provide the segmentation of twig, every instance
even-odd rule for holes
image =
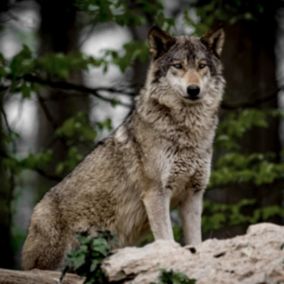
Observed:
[[[277,95],[279,92],[284,90],[284,86],[280,86],[280,87],[276,89],[268,95],[261,98],[258,98],[253,101],[245,101],[234,104],[228,104],[224,102],[221,104],[222,109],[227,110],[232,110],[242,108],[252,108],[258,106],[274,99],[277,98]]]
[[[27,168],[25,169],[31,170],[46,178],[50,180],[53,180],[58,182],[62,180],[63,178],[63,177],[55,175],[48,173],[42,169],[40,168],[35,167],[33,168]],[[2,158],[11,159],[11,156],[9,155],[5,152],[0,150],[0,157]],[[13,179],[13,183],[14,185],[14,181]]]
[[[100,87],[92,88],[77,84],[65,81],[58,81],[46,79],[37,76],[31,75],[26,75],[22,78],[30,82],[34,83],[38,83],[44,85],[48,85],[53,87],[62,88],[66,90],[73,90],[82,92],[87,93],[94,93],[96,94],[97,92],[104,91],[122,94],[123,95],[132,96],[136,94],[132,91],[128,91],[128,90],[111,87]]]
[[[47,119],[53,128],[53,129],[57,129],[58,127],[57,123],[56,123],[51,114],[48,108],[45,103],[44,99],[43,98],[40,94],[37,93],[36,95],[38,99],[40,105]]]
[[[12,210],[11,205],[12,203],[15,186],[15,170],[12,168],[10,168],[8,172],[9,172],[8,181],[9,179],[9,189],[7,193],[8,195],[9,214],[8,219],[9,217],[9,223],[11,223],[12,217]],[[4,121],[4,123],[10,135],[14,132],[10,126],[7,115],[6,113],[1,98],[0,107],[0,111]],[[12,147],[15,152],[16,152],[16,144],[14,140],[12,142]],[[3,144],[3,151],[6,156],[8,156],[8,153],[6,153],[6,147],[4,142]],[[5,93],[9,91],[9,87],[5,92]]]
[[[62,180],[63,178],[59,176],[50,174],[51,173],[48,173],[45,171],[39,168],[34,168],[30,169],[32,170],[41,175],[41,176],[46,178],[50,180],[56,181],[58,182]]]
[[[57,122],[54,119],[48,108],[45,103],[44,99],[38,92],[36,95],[38,99],[40,106],[42,109],[46,117],[46,118],[52,127],[55,131],[59,126]],[[60,136],[58,138],[57,136],[55,140],[59,141],[66,147],[68,147],[68,144],[65,138]],[[52,142],[53,144],[53,141]]]
[[[86,86],[64,81],[57,81],[46,79],[30,74],[20,78],[32,83],[37,83],[41,85],[48,86],[52,88],[60,89],[70,91],[75,91],[88,94],[110,103],[117,103],[128,108],[133,105],[126,103],[110,98],[104,96],[98,93],[103,91],[113,93],[118,93],[121,95],[125,95],[133,98],[136,93],[133,91],[122,89],[110,87],[101,87],[91,88]],[[229,104],[224,102],[222,103],[221,107],[226,110],[231,110],[243,108],[252,108],[267,102],[275,98],[279,91],[283,90],[284,86],[280,86],[280,87],[276,89],[268,95],[261,98],[258,98],[253,101],[245,101],[233,104]],[[4,86],[0,86],[0,91],[5,91],[10,87]],[[46,100],[42,97],[42,101]]]
[[[7,115],[3,107],[2,102],[0,105],[0,111],[3,117],[5,125],[7,129],[10,134],[13,133],[13,132],[9,124],[8,120]]]
[[[134,97],[136,93],[133,91],[129,91],[129,90],[110,87],[102,87],[92,88],[77,84],[65,81],[57,81],[46,79],[36,76],[29,74],[17,79],[13,78],[14,81],[18,79],[19,80],[24,80],[31,83],[35,83],[53,88],[68,91],[75,91],[91,95],[109,103],[113,104],[115,103],[129,108],[133,106],[131,104],[125,103],[113,98],[108,98],[98,93],[101,92],[105,92],[116,93],[130,97]],[[0,92],[5,91],[11,87],[9,86],[0,86]],[[7,80],[12,80],[11,76],[7,76]]]
[[[13,131],[9,123],[7,114],[6,113],[4,108],[3,101],[0,104],[0,111],[3,117],[5,125],[10,135],[12,135]],[[12,142],[12,148],[15,153],[17,149],[17,146],[14,140]],[[4,98],[6,94],[10,92],[10,86],[5,90],[4,94]]]
[[[133,96],[134,92],[126,90],[113,88],[114,87],[102,87],[92,88],[81,85],[75,84],[70,82],[62,81],[56,81],[45,79],[32,75],[27,75],[22,78],[32,83],[36,83],[54,88],[66,90],[76,91],[90,94],[102,100],[106,101],[110,103],[119,103],[119,104],[127,107],[131,107],[131,105],[117,100],[105,97],[99,94],[99,92],[103,91],[122,94],[122,95]]]
[[[0,85],[0,92],[6,92],[10,87],[11,86]]]

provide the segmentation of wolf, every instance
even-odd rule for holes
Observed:
[[[212,155],[212,146],[218,121],[218,111],[223,94],[225,83],[222,73],[223,69],[220,57],[224,41],[224,33],[222,29],[216,30],[201,37],[187,36],[172,36],[158,27],[152,27],[147,35],[151,60],[144,88],[136,98],[134,109],[121,125],[107,138],[99,143],[91,153],[62,181],[50,190],[36,206],[33,212],[22,254],[22,268],[26,270],[35,268],[44,269],[57,269],[63,266],[66,254],[77,245],[76,234],[82,232],[94,235],[100,230],[108,230],[116,236],[119,247],[135,245],[147,231],[151,230],[155,239],[173,240],[173,235],[169,210],[176,207],[180,209],[185,244],[195,245],[201,242],[201,220],[203,195],[209,180]]]

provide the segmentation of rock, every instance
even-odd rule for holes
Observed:
[[[240,236],[230,239],[225,240],[209,239],[195,247],[190,246],[182,247],[178,244],[172,241],[164,241],[160,240],[141,248],[133,247],[129,247],[117,250],[114,254],[105,260],[102,267],[106,274],[110,283],[140,284],[159,283],[158,279],[162,269],[177,272],[182,272],[191,279],[196,279],[197,284],[272,284],[284,284],[284,226],[280,226],[273,224],[263,223],[255,225],[249,227],[246,235]],[[61,272],[37,270],[27,271],[20,271],[0,269],[0,284],[54,284],[59,283]],[[74,274],[67,273],[63,280],[62,284],[83,284],[84,279]]]
[[[259,284],[262,283],[276,284],[284,283],[284,227],[268,223],[263,223],[256,225],[250,226],[246,235],[238,236],[234,238],[225,240],[209,239],[194,248],[190,246],[186,247],[182,247],[177,243],[170,241],[164,241],[160,240],[141,248],[131,247],[124,248],[119,250],[113,255],[104,261],[103,268],[111,283],[113,282],[137,284],[148,284],[152,282],[157,282],[161,269],[170,270],[177,272],[182,272],[192,279],[196,279],[198,284],[207,284],[212,283],[216,284],[227,283]]]

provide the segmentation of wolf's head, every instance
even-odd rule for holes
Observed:
[[[214,99],[214,97],[219,95],[221,100],[224,83],[222,75],[222,65],[220,60],[220,56],[224,41],[224,33],[222,29],[216,31],[208,34],[200,38],[188,36],[183,36],[173,37],[168,34],[157,27],[153,27],[149,32],[148,39],[150,51],[152,55],[152,59],[150,69],[150,73],[148,77],[148,84],[158,86],[165,88],[169,88],[174,92],[168,92],[177,99],[193,104],[207,100]]]

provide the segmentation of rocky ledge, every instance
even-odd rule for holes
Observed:
[[[103,267],[111,282],[138,284],[158,282],[158,276],[161,269],[170,270],[183,273],[190,279],[195,279],[197,284],[219,284],[223,283],[230,284],[236,283],[251,284],[262,283],[276,284],[284,283],[284,227],[268,223],[263,223],[250,226],[246,234],[225,240],[209,239],[195,247],[182,247],[177,243],[166,241],[158,241],[141,248],[132,247],[126,248],[120,250],[104,262]]]
[[[162,270],[182,273],[192,280],[184,283],[211,284],[235,284],[266,284],[284,284],[284,226],[280,226],[268,223],[254,225],[249,227],[247,234],[229,239],[225,240],[209,239],[195,247],[190,246],[182,247],[177,243],[169,241],[157,241],[141,248],[133,247],[129,247],[118,250],[111,256],[104,261],[102,267],[109,280],[109,283],[142,284],[159,283],[159,276]],[[57,283],[61,273],[50,271],[42,271],[38,270],[26,272],[0,269],[0,283],[13,284],[25,284],[42,283],[46,284]],[[83,283],[84,279],[72,274],[68,274],[63,283],[68,284]]]

